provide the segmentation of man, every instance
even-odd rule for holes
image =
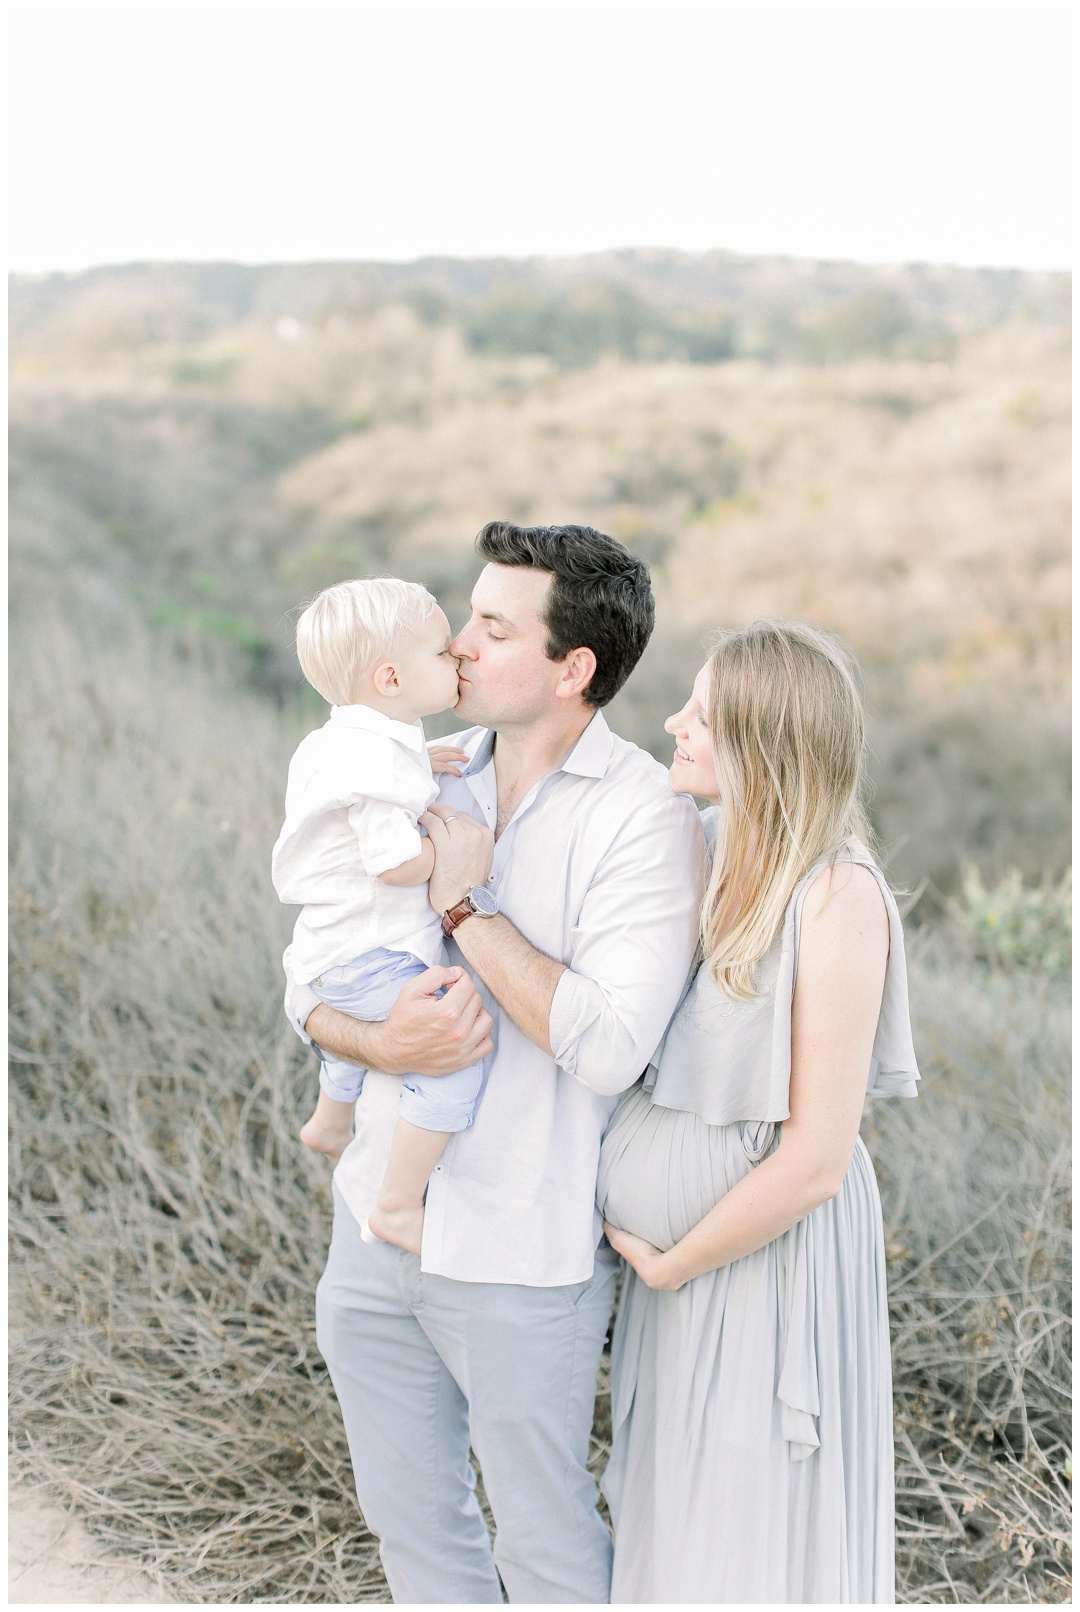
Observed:
[[[319,1342],[342,1408],[362,1511],[377,1537],[392,1594],[400,1602],[498,1603],[504,1586],[515,1603],[603,1603],[610,1597],[610,1544],[586,1462],[599,1360],[613,1302],[616,1268],[594,1202],[600,1138],[618,1095],[643,1072],[677,1003],[696,944],[703,852],[700,822],[689,798],[672,796],[659,763],[609,731],[600,712],[634,667],[652,630],[653,604],[646,566],[613,540],[586,527],[523,528],[492,522],[476,540],[486,564],[473,593],[471,618],[450,648],[460,659],[460,714],[479,724],[458,737],[468,760],[460,777],[447,774],[427,822],[437,855],[429,897],[481,991],[463,974],[437,969],[404,988],[386,1024],[361,1024],[298,994],[289,1007],[298,1027],[336,1056],[383,1071],[443,1074],[492,1051],[474,1125],[453,1137],[428,1186],[422,1255],[360,1240],[359,1224],[374,1203],[395,1118],[396,1080],[369,1073],[358,1109],[357,1137],[336,1169],[334,1238],[317,1297]],[[469,1443],[479,1459],[497,1530],[494,1559],[473,1489]]]

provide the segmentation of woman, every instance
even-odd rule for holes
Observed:
[[[857,1131],[866,1094],[915,1095],[918,1075],[910,1032],[902,932],[895,901],[869,854],[860,801],[863,749],[861,702],[849,658],[827,635],[780,621],[724,633],[684,709],[666,724],[677,741],[670,786],[712,800],[713,866],[702,909],[702,960],[646,1079],[621,1101],[604,1141],[599,1186],[609,1240],[629,1263],[613,1348],[613,1446],[604,1484],[617,1531],[612,1602],[892,1602],[894,1517],[891,1382],[881,1211],[873,1169]]]

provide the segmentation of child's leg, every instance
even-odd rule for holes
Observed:
[[[307,1146],[328,1156],[335,1162],[352,1139],[354,1102],[337,1100],[320,1089],[315,1111],[299,1132],[300,1140]]]
[[[409,955],[381,950],[362,955],[348,964],[329,970],[311,984],[322,1001],[358,1018],[384,1020],[405,979],[423,970],[425,964]],[[353,1138],[353,1108],[362,1088],[366,1069],[324,1055],[320,1070],[320,1094],[315,1112],[298,1133],[302,1142],[336,1161]]]
[[[444,1150],[450,1133],[425,1130],[400,1118],[396,1126],[377,1204],[368,1221],[371,1232],[379,1238],[416,1253],[420,1253],[424,1216],[424,1198],[429,1178]]]
[[[406,1075],[400,1101],[400,1113],[376,1207],[369,1216],[368,1229],[377,1237],[417,1253],[421,1251],[424,1214],[424,1197],[429,1177],[442,1154],[450,1135],[471,1126],[483,1076],[483,1064],[479,1063],[445,1077]]]
[[[320,1090],[315,1112],[301,1129],[299,1135],[304,1144],[336,1161],[353,1138],[353,1113],[356,1100],[361,1091],[366,1070],[340,1061],[325,1058],[320,1067]]]

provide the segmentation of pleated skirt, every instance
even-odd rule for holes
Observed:
[[[890,1353],[880,1201],[871,1161],[860,1140],[840,1193],[766,1248],[670,1292],[653,1292],[628,1268],[620,1302],[613,1347],[612,1454],[602,1483],[616,1530],[612,1603],[893,1603],[894,1598],[894,1482]],[[601,1162],[600,1201],[608,1220],[667,1249],[775,1146],[777,1128],[768,1124],[708,1126],[696,1115],[658,1107],[639,1089],[623,1101],[606,1136]]]

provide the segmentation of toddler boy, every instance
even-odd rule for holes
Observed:
[[[449,623],[430,592],[418,584],[387,578],[344,582],[324,590],[304,611],[297,625],[297,654],[305,677],[332,706],[329,721],[302,741],[289,766],[285,822],[272,855],[273,882],[282,903],[303,905],[283,961],[288,976],[311,987],[325,1003],[366,1021],[385,1020],[404,982],[446,959],[440,919],[428,902],[427,883],[434,864],[433,848],[417,824],[438,793],[420,719],[453,707],[458,699],[457,660],[450,652]],[[390,1157],[367,1233],[419,1253],[426,1185],[451,1133],[470,1127],[482,1080],[482,1063],[444,1077],[406,1075]],[[316,1111],[300,1132],[302,1142],[336,1159],[352,1137],[353,1108],[367,1071],[324,1056]],[[464,753],[442,750],[438,764],[443,771]]]

